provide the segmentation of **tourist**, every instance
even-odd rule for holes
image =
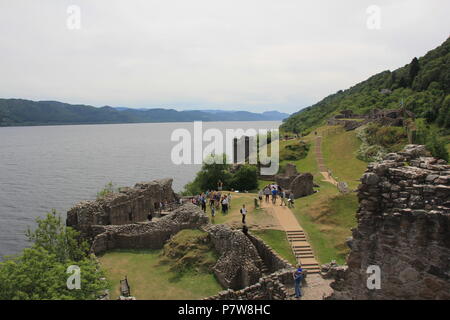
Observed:
[[[286,194],[284,190],[280,187],[279,188],[280,198],[280,202],[281,202],[280,206],[283,206],[283,203],[286,207],[286,203],[285,200]]]
[[[222,191],[223,184],[221,180],[219,180],[217,184],[218,190],[221,191]]]
[[[201,205],[202,209],[206,214],[206,196],[202,196],[201,199]]]
[[[227,198],[228,205],[227,209],[230,209],[231,207],[231,199],[232,197],[230,193],[228,193]]]
[[[289,202],[289,207],[292,207],[293,209],[294,205],[294,195],[292,191],[289,195],[288,204]]]
[[[214,219],[215,216],[215,212],[216,210],[214,206],[211,206],[211,214]]]
[[[293,276],[295,284],[295,296],[297,299],[301,297],[302,296],[301,287],[301,283],[303,279],[303,271],[299,264],[297,269],[293,274]]]
[[[269,186],[266,186],[264,190],[265,198],[266,203],[269,203],[269,197],[271,193]]]
[[[147,216],[148,221],[151,221],[152,220],[152,216],[151,211]]]
[[[273,188],[272,191],[272,203],[275,204],[276,204],[277,195],[278,191],[276,188]]]
[[[242,216],[242,223],[244,224],[247,222],[245,222],[247,211],[246,207],[245,209],[245,204],[243,204],[241,210],[240,208],[240,212]]]
[[[228,209],[228,200],[226,195],[225,195],[222,201],[222,211],[225,215],[227,213]]]
[[[211,192],[209,195],[209,205],[211,209],[212,207],[213,209],[214,205],[215,192]]]
[[[262,204],[263,194],[263,190],[260,190],[258,194],[258,197],[259,201],[261,207]]]

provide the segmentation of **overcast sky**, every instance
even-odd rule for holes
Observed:
[[[355,84],[378,72],[403,66],[415,56],[421,56],[444,41],[450,34],[450,2],[441,0],[366,1],[362,0],[341,1],[259,0],[73,0],[51,0],[45,1],[25,0],[0,0],[0,97],[39,100],[55,100],[72,103],[82,103],[97,106],[110,105],[136,108],[169,107],[177,109],[227,109],[256,111],[276,110],[291,113],[318,101],[327,95]],[[77,5],[81,11],[81,29],[68,29],[68,5]],[[370,5],[377,5],[381,10],[380,29],[369,29],[366,22],[370,15],[366,11]]]

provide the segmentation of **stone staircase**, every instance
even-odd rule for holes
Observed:
[[[320,267],[315,258],[312,249],[307,240],[304,231],[300,229],[293,230],[286,230],[287,237],[297,261],[301,266],[305,270],[310,274],[320,273]]]

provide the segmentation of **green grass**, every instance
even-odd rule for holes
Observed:
[[[288,261],[294,266],[297,264],[296,260],[286,236],[286,234],[284,231],[269,229],[264,230],[258,230],[252,231],[255,235],[259,237],[276,252],[282,257]]]
[[[312,247],[320,263],[326,263],[334,259],[341,264],[345,262],[345,257],[349,250],[345,244],[345,240],[351,235],[351,230],[356,224],[356,220],[355,216],[358,205],[356,194],[352,193],[348,194],[341,194],[336,191],[336,187],[326,182],[319,182],[320,187],[318,192],[308,197],[297,199],[293,211],[300,224],[304,229],[307,234]]]
[[[199,273],[191,270],[185,271],[180,278],[179,273],[170,270],[170,264],[161,263],[162,258],[160,250],[114,250],[101,255],[99,259],[102,266],[105,270],[108,278],[112,286],[110,289],[111,299],[117,299],[120,290],[119,286],[120,280],[127,276],[130,286],[131,294],[138,299],[157,300],[192,299],[199,299],[216,294],[223,289],[214,277],[213,273]]]
[[[355,189],[359,184],[359,180],[366,169],[367,163],[356,158],[356,152],[362,142],[357,137],[355,131],[345,131],[341,128],[331,127],[323,131],[322,136],[322,152],[326,167],[330,169],[333,176],[337,181],[345,181],[351,189]]]

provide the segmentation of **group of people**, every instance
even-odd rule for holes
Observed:
[[[231,206],[231,197],[232,199],[231,193],[226,194],[219,191],[211,191],[209,190],[196,196],[192,198],[192,203],[197,204],[195,205],[201,206],[202,210],[206,213],[207,206],[208,202],[210,207],[212,216],[214,217],[217,211],[221,208],[223,214],[227,214]]]
[[[274,183],[266,186],[261,190],[259,192],[258,197],[261,203],[263,201],[263,197],[265,197],[265,203],[270,203],[270,197],[272,202],[275,206],[278,198],[280,198],[280,206],[287,206],[290,208],[294,207],[294,195],[292,192],[285,190],[280,186]]]

